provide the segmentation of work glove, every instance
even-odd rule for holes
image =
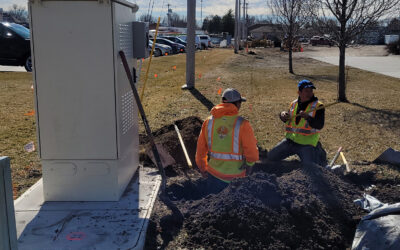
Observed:
[[[307,120],[310,116],[309,115],[309,114],[303,111],[300,111],[299,113],[301,117]]]
[[[288,112],[284,111],[280,113],[280,118],[283,122],[287,122],[290,118],[290,114]]]
[[[242,170],[246,170],[246,176],[249,176],[253,171],[253,167],[248,165],[246,164],[248,163],[245,163],[238,169]]]

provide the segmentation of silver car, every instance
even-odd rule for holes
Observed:
[[[154,53],[153,53],[155,57],[166,55],[168,55],[172,54],[172,48],[170,46],[156,43],[155,46]],[[152,48],[153,42],[154,41],[149,40],[149,45],[148,49],[150,54]]]

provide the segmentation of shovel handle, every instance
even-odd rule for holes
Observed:
[[[182,137],[180,133],[179,129],[175,123],[174,126],[177,134],[180,141],[181,146],[183,150],[185,156],[189,167],[192,168],[192,164],[188,154]]]
[[[164,169],[162,165],[159,153],[154,141],[154,139],[148,122],[141,102],[136,88],[130,71],[129,66],[127,62],[126,57],[123,51],[119,51],[119,54],[121,58],[127,77],[130,83],[131,87],[133,93],[145,128],[147,134],[152,147],[153,154],[157,164],[157,166],[162,177],[162,184],[161,188],[162,192],[165,192],[166,182],[166,177]]]
[[[312,112],[327,108],[328,107],[332,106],[340,102],[335,102],[333,103],[328,104],[326,105],[321,105],[310,111],[308,112]],[[296,114],[296,115],[290,118],[291,119],[296,118],[300,116],[300,114]]]
[[[342,151],[342,147],[339,147],[339,148],[331,162],[330,161],[329,167],[333,168],[332,167],[333,165],[336,161],[339,156],[340,152]]]

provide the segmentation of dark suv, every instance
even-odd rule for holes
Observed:
[[[325,37],[313,36],[310,40],[310,44],[313,46],[321,45],[325,45],[334,46],[334,41],[330,39]]]
[[[24,66],[27,71],[30,72],[32,71],[31,55],[30,46],[30,31],[25,27],[16,23],[0,22],[0,65]]]

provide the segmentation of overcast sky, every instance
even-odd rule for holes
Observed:
[[[203,0],[202,7],[203,5],[203,19],[209,15],[218,15],[222,16],[230,9],[234,10],[235,6],[235,0]],[[154,0],[153,14],[154,18],[159,16],[164,17],[167,12],[167,4],[170,3],[173,11],[178,14],[186,16],[186,12],[187,0]],[[248,11],[248,15],[267,15],[269,11],[266,6],[266,0],[249,0]],[[128,0],[139,5],[139,11],[137,14],[137,19],[143,14],[147,14],[149,7],[149,0]],[[19,5],[26,6],[27,4],[27,0],[0,0],[0,7],[7,11],[14,3]],[[200,21],[201,12],[200,10],[201,0],[196,0],[196,18],[199,23]]]

